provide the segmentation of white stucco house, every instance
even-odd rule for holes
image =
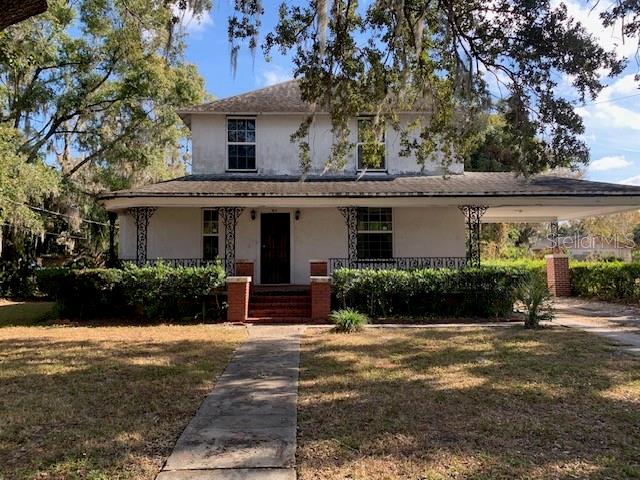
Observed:
[[[508,173],[465,173],[462,164],[453,165],[446,179],[438,162],[419,167],[414,158],[400,156],[400,134],[389,127],[384,137],[385,154],[380,170],[361,172],[356,147],[345,169],[339,173],[324,173],[324,167],[333,140],[328,115],[317,111],[310,133],[312,169],[303,179],[299,174],[298,147],[290,142],[290,136],[312,108],[301,100],[297,83],[292,81],[185,109],[180,116],[192,132],[193,157],[191,175],[130,190],[109,192],[100,197],[107,209],[116,214],[119,227],[119,259],[145,263],[162,259],[173,264],[198,265],[220,256],[228,272],[233,274],[238,260],[252,263],[254,284],[309,284],[311,260],[327,260],[330,270],[340,265],[407,268],[416,267],[461,267],[479,262],[479,222],[552,222],[640,208],[640,187],[595,182],[541,175],[527,180]],[[365,114],[351,121],[352,141],[357,144],[359,121],[367,119]],[[401,114],[402,122],[408,122],[414,114]]]

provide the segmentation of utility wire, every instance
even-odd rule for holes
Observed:
[[[53,215],[67,218],[72,219],[76,218],[70,215],[59,212],[48,210],[43,208],[30,205],[22,202],[18,202],[10,199],[6,199],[11,203],[18,205],[22,205],[34,210]],[[82,222],[104,226],[109,226],[109,224],[80,217],[80,219]]]

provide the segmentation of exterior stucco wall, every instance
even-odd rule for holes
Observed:
[[[251,209],[245,209],[239,219],[236,231],[236,259],[254,261],[257,278],[256,282],[260,284],[260,214],[264,212],[285,212],[290,214],[291,244],[291,283],[305,284],[309,282],[309,260],[324,260],[334,257],[347,258],[347,232],[344,219],[336,208],[300,208],[300,220],[295,220],[295,209],[256,209],[255,220],[251,220]],[[393,208],[393,248],[395,257],[446,256],[465,256],[465,234],[464,217],[456,207],[421,208]],[[159,208],[151,218],[148,233],[148,258],[202,258],[202,210],[198,208]],[[123,214],[119,215],[120,228],[120,258],[135,258],[136,238],[135,224],[129,215]],[[224,232],[221,227],[219,239],[220,255],[224,256]]]
[[[301,115],[256,115],[256,165],[258,173],[268,175],[299,174],[299,161],[297,145],[290,143],[290,136],[299,126],[305,117]],[[226,115],[216,115],[194,114],[191,121],[193,152],[192,173],[197,174],[218,174],[225,173],[227,164],[226,124]],[[401,157],[400,133],[389,126],[386,131],[385,137],[387,172],[394,174],[420,173],[431,174],[438,174],[442,172],[440,163],[436,161],[425,164],[424,169],[416,163],[414,156]],[[325,163],[329,157],[333,138],[329,117],[325,115],[317,115],[310,129],[309,138],[312,162],[311,173],[320,174],[325,171]],[[355,174],[357,166],[355,147],[342,173]],[[357,122],[355,118],[350,121],[351,142],[357,143]],[[399,125],[404,128],[414,117],[402,114]],[[450,167],[452,173],[462,173],[462,164],[455,164]]]

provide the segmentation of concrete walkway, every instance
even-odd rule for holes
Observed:
[[[586,300],[577,298],[564,298],[555,300],[556,315],[553,324],[576,328],[602,336],[620,345],[622,349],[631,353],[640,355],[640,308],[636,307],[603,302]]]
[[[205,399],[195,416],[181,435],[173,451],[156,480],[292,480],[296,479],[295,468],[297,396],[300,345],[300,338],[304,330],[303,326],[250,326],[248,340],[237,351],[213,390]]]

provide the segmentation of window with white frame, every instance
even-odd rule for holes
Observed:
[[[393,258],[392,208],[357,208],[357,257],[360,259],[388,259]]]
[[[358,123],[357,161],[357,170],[366,170],[382,171],[386,170],[385,151],[385,142],[384,129],[380,134],[373,142],[367,140],[371,139],[366,137],[370,135],[376,135],[373,131],[373,117],[361,117],[357,119]]]
[[[256,122],[255,118],[227,118],[227,140],[228,162],[228,170],[237,171],[247,170],[252,171],[256,169]]]
[[[202,258],[205,260],[213,260],[219,256],[219,224],[218,211],[214,209],[205,209],[203,212],[203,253]]]

